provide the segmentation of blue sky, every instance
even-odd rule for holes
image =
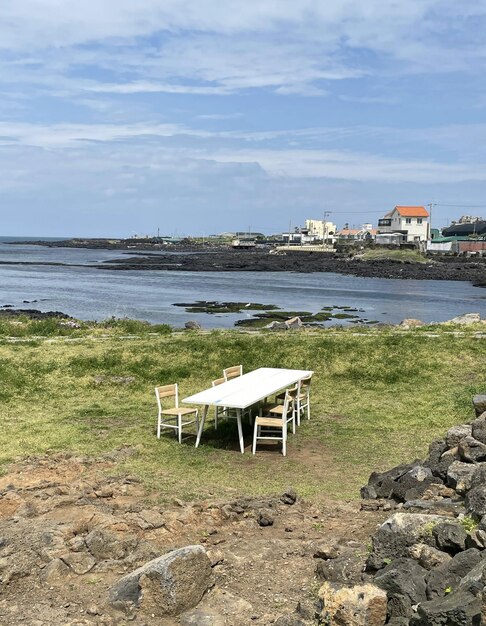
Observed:
[[[374,222],[396,204],[434,204],[434,225],[440,227],[464,213],[486,215],[486,0],[399,0],[224,0],[2,0],[0,19],[0,201],[3,235],[33,235],[128,236],[134,233],[205,234],[249,228],[270,234],[330,211],[336,224]]]

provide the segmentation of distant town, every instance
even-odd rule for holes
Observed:
[[[368,245],[415,249],[425,253],[433,253],[486,256],[486,220],[478,216],[464,215],[443,229],[431,228],[431,212],[423,206],[405,206],[397,205],[382,217],[375,226],[371,223],[365,223],[357,228],[351,228],[347,222],[340,229],[331,221],[310,218],[305,220],[304,224],[286,232],[269,235],[249,230],[245,232],[225,232],[204,237],[188,239],[208,244],[225,244],[237,249],[249,249],[269,245],[274,247],[276,251],[298,250],[322,252],[340,250],[359,245]],[[179,243],[183,238],[157,235],[158,237],[134,235],[133,240],[145,239],[165,245]]]

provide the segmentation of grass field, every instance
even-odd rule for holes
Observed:
[[[371,471],[425,455],[428,443],[450,426],[472,418],[471,396],[486,389],[486,339],[476,338],[472,329],[459,336],[438,329],[433,334],[421,329],[400,334],[392,330],[331,330],[290,333],[240,333],[236,331],[171,334],[167,327],[149,327],[138,322],[115,322],[74,329],[60,327],[56,320],[44,322],[1,322],[0,327],[0,462],[5,470],[11,460],[53,451],[67,451],[96,456],[122,445],[137,446],[138,454],[117,467],[120,472],[138,473],[149,485],[161,490],[161,498],[223,496],[233,492],[258,494],[278,492],[290,484],[308,498],[354,498]],[[290,436],[288,457],[284,459],[276,450],[263,450],[254,457],[238,453],[236,424],[230,420],[215,433],[210,420],[199,449],[194,449],[192,436],[179,446],[171,434],[157,440],[154,434],[156,408],[153,386],[179,381],[182,397],[210,386],[210,381],[220,376],[223,367],[242,363],[246,372],[261,366],[314,369],[312,392],[312,421],[303,423],[296,436]],[[110,377],[132,377],[132,382],[121,381]],[[247,425],[245,439],[249,443],[252,431]],[[15,334],[22,339],[16,342],[6,338]]]
[[[384,248],[375,248],[366,250],[362,253],[362,259],[367,261],[378,260],[393,260],[406,262],[423,263],[432,262],[416,250],[396,250]]]

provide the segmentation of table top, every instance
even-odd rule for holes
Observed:
[[[197,393],[182,400],[183,403],[220,406],[244,409],[275,393],[296,383],[300,380],[312,375],[314,371],[306,370],[297,370],[277,368],[260,368],[253,371],[211,388]]]

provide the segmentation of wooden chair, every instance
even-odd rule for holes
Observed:
[[[226,407],[215,406],[215,429],[217,430],[219,418],[228,418],[237,419],[237,409]],[[247,408],[242,410],[241,413],[242,418],[247,417],[251,420],[252,416],[251,410],[251,406]],[[220,378],[212,381],[212,387],[215,387],[228,381],[226,378]],[[229,379],[239,376],[237,375],[230,375]],[[237,369],[235,368],[227,368],[230,369]],[[240,368],[242,366],[236,366]]]
[[[292,421],[295,433],[295,413],[294,406],[298,393],[298,386],[286,391],[284,405],[278,405],[279,416],[275,413],[264,416],[259,416],[255,418],[252,453],[256,454],[256,446],[258,440],[282,441],[282,454],[286,457],[287,429],[288,422]]]
[[[174,429],[178,438],[180,444],[182,441],[182,427],[195,422],[197,432],[199,427],[198,414],[198,408],[189,408],[179,407],[178,388],[177,384],[156,387],[155,392],[158,408],[157,431],[157,438],[160,438],[161,428],[167,428]],[[174,406],[169,408],[164,408],[162,404],[162,400],[168,398],[174,398]],[[194,419],[183,421],[183,417],[188,416],[193,414],[195,415]],[[169,423],[174,420],[176,423]]]
[[[227,381],[234,378],[238,377],[242,375],[243,371],[242,365],[238,365],[240,366],[234,366],[224,369],[223,372],[224,380]]]
[[[305,409],[307,409],[307,419],[310,420],[310,388],[312,375],[300,380],[298,384],[299,390],[295,405],[296,417],[296,422],[299,426],[301,422],[301,416],[305,414]],[[285,397],[285,392],[281,392],[275,396],[276,403],[283,402]]]
[[[236,418],[236,415],[231,415],[230,410],[226,407],[215,406],[215,428],[217,431],[218,423],[218,418],[220,417],[227,418],[232,417]],[[226,378],[222,377],[223,378],[216,379],[212,381],[212,387],[215,387],[226,382]]]

